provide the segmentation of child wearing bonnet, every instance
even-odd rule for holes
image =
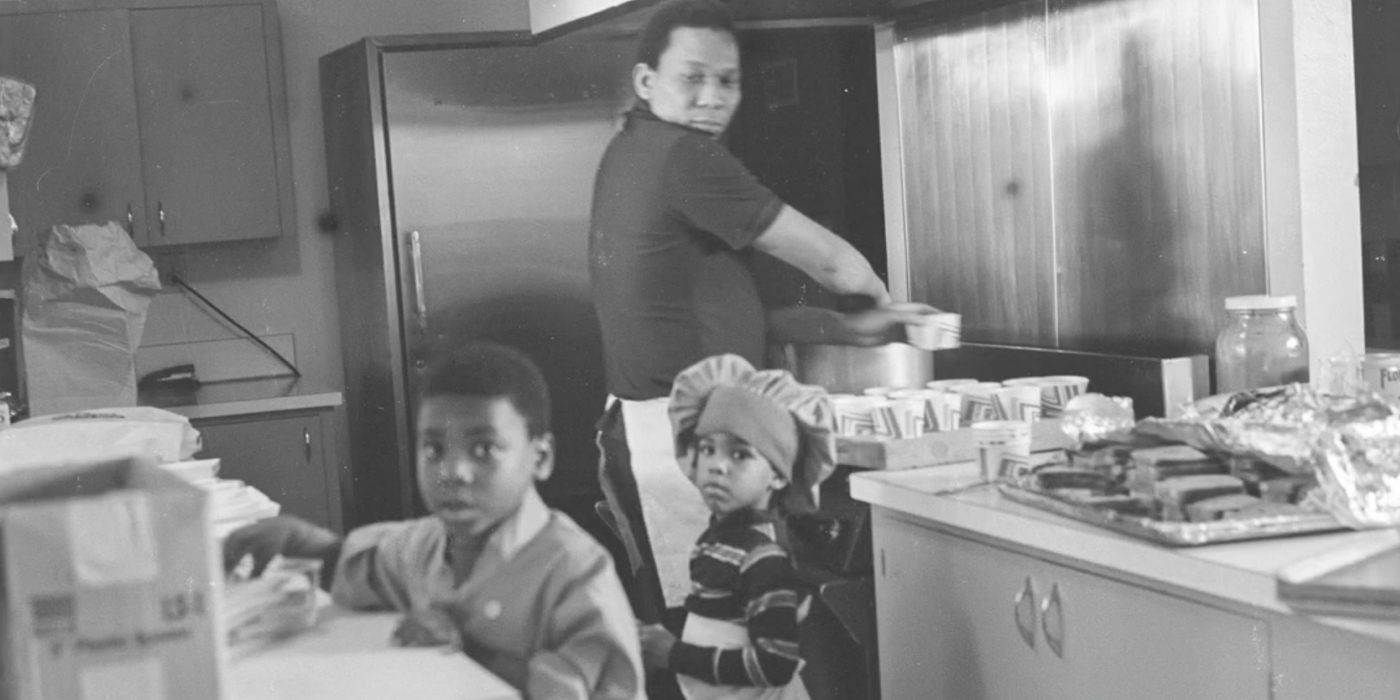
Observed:
[[[712,513],[710,525],[694,545],[690,560],[692,590],[685,600],[686,622],[679,640],[661,625],[645,625],[640,630],[645,664],[674,672],[683,693],[691,700],[726,698],[802,700],[809,697],[798,673],[803,666],[798,646],[798,625],[807,603],[786,545],[781,516],[815,510],[818,486],[834,469],[833,419],[830,399],[822,388],[800,384],[786,370],[757,370],[736,355],[719,355],[702,361],[680,373],[673,384],[670,413],[678,462]]]

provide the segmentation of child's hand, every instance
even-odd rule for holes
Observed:
[[[253,577],[259,576],[273,557],[280,555],[297,558],[325,559],[337,550],[340,544],[340,538],[336,533],[291,516],[279,516],[258,521],[238,529],[228,535],[223,544],[223,560],[226,573],[233,570],[246,554],[253,557]]]
[[[441,609],[430,608],[408,612],[395,629],[392,636],[392,643],[397,646],[416,647],[449,646],[454,649],[462,649],[463,643],[460,628],[451,614]]]
[[[659,624],[639,625],[639,634],[644,664],[649,669],[666,669],[669,665],[669,656],[673,647],[677,640],[675,636]]]

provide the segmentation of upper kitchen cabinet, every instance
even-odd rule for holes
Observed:
[[[118,10],[47,12],[43,3],[22,2],[0,13],[0,72],[36,84],[35,116],[23,164],[9,175],[12,206],[21,225],[20,252],[33,244],[40,233],[57,224],[124,222],[138,245],[155,246],[277,237],[294,226],[285,94],[275,0],[246,3],[182,3],[179,7],[137,2]]]
[[[67,13],[0,15],[0,73],[29,82],[37,87],[35,111],[22,163],[7,174],[12,210],[21,227],[21,241],[17,241],[16,251],[25,251],[37,238],[37,233],[59,223],[92,223],[122,220],[138,244],[145,244],[146,222],[141,177],[141,157],[126,10],[105,10]]]

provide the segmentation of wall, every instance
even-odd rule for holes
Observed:
[[[289,112],[297,229],[274,241],[188,247],[186,279],[199,291],[257,334],[293,338],[297,363],[304,376],[326,386],[341,388],[343,381],[334,278],[334,235],[323,231],[320,220],[328,209],[318,65],[320,56],[365,36],[524,29],[529,24],[525,3],[500,1],[420,0],[410,3],[389,3],[378,0],[279,0]],[[152,304],[141,353],[150,353],[150,346],[200,342],[237,337],[237,333],[188,294],[165,293]]]
[[[1248,293],[1297,294],[1313,346],[1313,362],[1362,345],[1355,119],[1348,0],[1028,0],[1013,6],[935,25],[896,24],[886,48],[895,98],[882,97],[886,133],[898,146],[900,189],[887,201],[887,218],[900,227],[890,231],[891,269],[909,268],[909,297],[963,311],[964,336],[970,340],[1149,355],[1211,354],[1215,335],[1224,321],[1223,297]]]

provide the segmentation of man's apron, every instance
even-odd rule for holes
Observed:
[[[635,478],[645,525],[649,538],[666,608],[682,607],[686,595],[690,592],[689,557],[695,543],[708,526],[711,514],[694,485],[686,477],[677,461],[668,413],[669,397],[663,397],[644,401],[621,400],[623,420],[631,468]],[[610,396],[609,401],[620,400]]]
[[[678,685],[687,700],[811,700],[799,673],[794,676],[791,682],[782,687],[755,687],[711,685],[685,675],[676,674]],[[692,613],[687,615],[681,640],[700,646],[711,646],[723,648],[738,648],[751,646],[747,627],[734,623],[696,615]]]

